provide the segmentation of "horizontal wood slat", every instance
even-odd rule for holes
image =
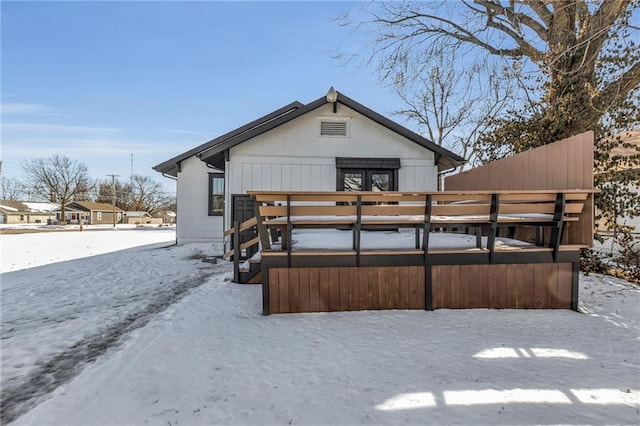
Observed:
[[[257,220],[256,216],[251,218],[246,221],[242,222],[239,226],[239,231],[241,232],[246,230],[249,229],[257,224]],[[232,227],[224,231],[224,236],[228,236],[233,234],[236,230]]]
[[[240,245],[240,250],[243,250],[248,248],[259,243],[260,242],[260,238],[258,237],[256,237]]]

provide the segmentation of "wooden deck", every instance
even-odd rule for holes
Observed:
[[[578,282],[580,250],[592,245],[593,215],[593,132],[581,135],[504,159],[446,179],[444,192],[322,192],[248,191],[256,202],[256,219],[235,225],[227,234],[235,238],[245,227],[256,227],[259,237],[241,245],[226,254],[237,259],[242,249],[260,244],[261,256],[259,267],[261,271],[264,314],[389,309],[465,309],[472,308],[577,309],[579,294]],[[341,247],[306,247],[297,241],[302,231],[340,229],[344,236]],[[406,245],[391,244],[387,247],[363,246],[363,233],[375,230],[407,230],[416,236],[403,240]],[[437,246],[438,233],[450,231],[467,234],[467,241],[476,242],[467,247]],[[504,237],[519,240],[527,244],[501,244]]]
[[[565,234],[566,227],[576,224],[585,204],[593,194],[594,190],[566,190],[562,191],[466,191],[431,193],[314,193],[251,192],[257,202],[257,225],[262,244],[261,263],[263,291],[264,314],[387,309],[545,308],[577,309],[579,250],[586,245],[573,243]],[[362,247],[362,236],[367,225],[394,229],[413,228],[416,242],[403,248]],[[338,228],[351,244],[327,249],[303,247],[294,240],[295,233],[307,230]],[[468,247],[439,247],[429,242],[449,227],[472,233],[476,244]],[[533,228],[534,239],[527,244],[500,244],[500,232],[507,235],[514,226]]]

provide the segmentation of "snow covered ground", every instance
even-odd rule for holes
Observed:
[[[5,421],[19,416],[14,424],[106,425],[135,424],[535,424],[638,424],[640,420],[640,290],[622,281],[605,276],[581,276],[580,312],[546,310],[382,311],[261,316],[261,286],[230,284],[231,268],[228,263],[214,265],[200,261],[198,253],[213,252],[210,245],[167,246],[167,242],[143,245],[150,231],[119,232],[123,239],[137,241],[140,247],[48,265],[51,250],[41,250],[41,265],[5,273],[6,237],[19,237],[11,242],[18,247],[31,236],[0,236],[3,247],[2,302],[2,414]],[[67,234],[92,237],[82,243],[99,247],[101,232]]]

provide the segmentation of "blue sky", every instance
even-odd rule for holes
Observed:
[[[134,154],[134,173],[154,176],[171,190],[174,184],[150,168],[154,165],[295,100],[306,103],[324,95],[330,86],[387,116],[400,105],[392,91],[379,84],[372,68],[344,64],[333,57],[337,52],[360,52],[365,46],[348,29],[341,27],[334,21],[346,12],[357,12],[364,4],[344,2],[3,2],[1,6],[2,28],[2,174],[9,177],[21,178],[24,160],[62,154],[87,164],[91,175],[101,179],[112,173],[128,179]]]

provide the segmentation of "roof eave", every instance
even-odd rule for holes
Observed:
[[[452,152],[378,113],[339,92],[337,102],[342,104],[396,133],[437,154],[436,165],[440,171],[462,166],[467,162],[464,158]],[[287,114],[276,118],[265,124],[253,128],[224,140],[202,151],[198,156],[201,160],[219,169],[224,169],[224,151],[240,144],[252,138],[271,130],[320,107],[329,102],[324,96]]]
[[[190,157],[201,153],[221,142],[227,139],[238,135],[277,117],[295,110],[303,106],[299,101],[295,101],[249,123],[208,141],[198,146],[168,160],[153,167],[152,169],[164,174],[176,177],[180,167],[180,162]]]

